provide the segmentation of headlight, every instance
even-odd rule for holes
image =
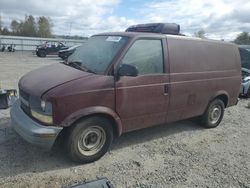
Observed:
[[[31,110],[31,113],[33,117],[42,122],[48,124],[53,124],[53,120],[52,115],[46,115],[41,113],[34,110]]]
[[[53,124],[52,109],[52,104],[49,102],[41,99],[37,97],[31,97],[30,100],[31,115],[36,119],[44,123],[49,124]]]
[[[41,107],[42,111],[45,111],[46,106],[46,102],[42,100],[41,103]]]
[[[47,114],[52,115],[52,104],[51,103],[47,101],[41,100],[40,105],[41,110],[46,114],[49,115]]]

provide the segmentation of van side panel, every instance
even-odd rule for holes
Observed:
[[[209,102],[218,96],[222,95],[228,98],[228,102],[227,107],[236,104],[239,93],[241,80],[240,73],[240,61],[238,49],[235,45],[219,42],[195,39],[191,39],[184,37],[180,37],[168,36],[167,38],[170,67],[170,100],[168,118],[168,122],[198,116],[203,114]]]

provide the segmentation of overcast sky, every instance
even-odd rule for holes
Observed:
[[[36,0],[0,0],[0,13],[5,26],[9,26],[12,19],[23,20],[25,15],[42,16],[49,16],[53,22],[53,34],[89,36],[96,33],[110,31],[123,31],[130,25],[139,23],[156,22],[174,22],[181,25],[181,32],[190,35],[204,28],[207,37],[217,39],[233,40],[238,33],[244,31],[250,32],[250,0],[167,0],[163,1],[143,0],[75,0]]]

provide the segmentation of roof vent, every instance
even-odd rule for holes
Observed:
[[[125,30],[127,31],[125,32],[144,32],[157,33],[166,34],[181,35],[180,32],[180,25],[173,23],[149,23],[147,24],[140,24],[131,26]]]

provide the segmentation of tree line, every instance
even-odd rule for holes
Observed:
[[[238,34],[236,38],[232,41],[230,42],[232,42],[239,45],[250,45],[250,34],[247,32],[240,32],[242,33]],[[207,38],[206,35],[205,31],[202,29],[203,30],[199,30],[199,31],[194,33],[194,36],[200,38],[206,39]]]
[[[15,20],[15,19],[11,21],[10,27],[10,31],[7,26],[3,27],[2,25],[1,16],[0,19],[0,34],[3,35],[27,36],[30,37],[41,37],[45,38],[54,37],[52,34],[52,27],[53,25],[51,19],[48,17],[42,16],[35,19],[32,15],[26,15],[24,19],[24,20],[19,21]],[[250,34],[247,32],[242,32],[232,41],[236,44],[241,45],[250,45]],[[197,37],[202,38],[206,38],[206,34],[204,30],[203,29],[196,32],[195,31],[194,36]],[[64,38],[81,39],[85,39],[85,37],[75,36],[58,36]]]
[[[239,34],[234,41],[234,43],[238,44],[239,45],[250,45],[250,34],[247,32],[243,32]]]
[[[18,21],[14,19],[12,20],[9,29],[10,27],[10,31],[7,26],[3,27],[1,19],[1,16],[0,19],[0,34],[5,35],[25,36],[32,37],[43,37],[45,38],[52,37],[52,22],[50,18],[48,17],[43,16],[35,18],[31,15],[26,15],[24,19],[25,20],[22,20]]]

